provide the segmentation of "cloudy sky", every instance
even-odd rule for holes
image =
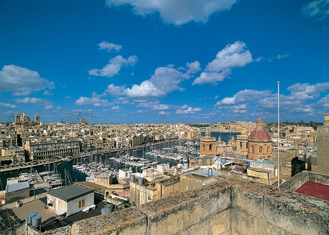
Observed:
[[[0,5],[0,122],[5,121],[13,113],[25,111],[32,119],[37,111],[42,122],[54,122],[71,119],[76,123],[79,112],[88,120],[88,107],[91,111],[92,122],[101,124],[105,118],[107,123],[210,123],[230,121],[255,121],[259,116],[266,122],[277,121],[277,81],[280,81],[281,120],[298,121],[323,121],[323,113],[329,112],[329,0],[188,0],[108,0],[104,1],[80,0],[30,0],[1,0]]]

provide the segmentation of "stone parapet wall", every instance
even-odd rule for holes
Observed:
[[[328,234],[329,230],[328,222],[329,216],[329,203],[326,201],[296,193],[290,192],[283,190],[280,191],[273,187],[268,187],[264,185],[257,185],[250,182],[240,184],[234,187],[233,191],[234,197],[232,197],[231,222],[232,234],[281,234]]]
[[[222,180],[213,184],[204,186],[198,189],[189,190],[175,195],[138,206],[76,222],[71,226],[47,232],[43,234],[107,234],[111,235],[136,234],[150,235],[157,234],[216,234],[221,235],[230,234],[328,234],[329,202],[283,190],[279,191],[276,187],[269,186],[238,179],[239,180]]]

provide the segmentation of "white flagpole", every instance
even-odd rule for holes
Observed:
[[[279,105],[279,87],[280,81],[276,82],[278,83],[278,141],[277,145],[278,143],[278,149],[277,147],[278,151],[278,188],[280,188],[280,151],[279,153],[280,149],[280,122],[279,107],[280,103]]]

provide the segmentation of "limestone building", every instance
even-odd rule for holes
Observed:
[[[234,152],[241,155],[248,155],[248,137],[247,133],[245,129],[243,129],[241,133],[241,135],[237,136],[236,142],[235,140],[233,143],[234,147],[235,145],[235,150]]]
[[[323,114],[324,116],[324,125],[319,127],[318,126],[317,133],[318,131],[317,138],[317,172],[320,173],[329,175],[329,113]]]
[[[22,127],[31,127],[37,125],[41,124],[40,123],[39,117],[38,113],[36,113],[34,122],[33,120],[32,122],[28,116],[27,116],[25,112],[20,116],[21,115],[17,112],[15,115],[15,128],[16,130]]]
[[[271,138],[268,133],[264,130],[263,125],[263,121],[259,118],[256,123],[256,129],[252,132],[251,133],[248,138],[248,159],[255,160],[260,158],[263,157],[271,156],[272,154],[272,143]]]
[[[217,150],[216,147],[217,146],[216,139],[215,137],[211,137],[210,131],[208,130],[207,130],[204,137],[201,137],[200,142],[200,156],[201,158],[205,156],[214,157],[216,157]]]

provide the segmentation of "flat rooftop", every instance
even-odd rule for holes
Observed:
[[[325,200],[329,201],[329,186],[327,185],[322,184],[310,181],[308,181],[305,183],[295,191],[295,192],[310,196]]]

